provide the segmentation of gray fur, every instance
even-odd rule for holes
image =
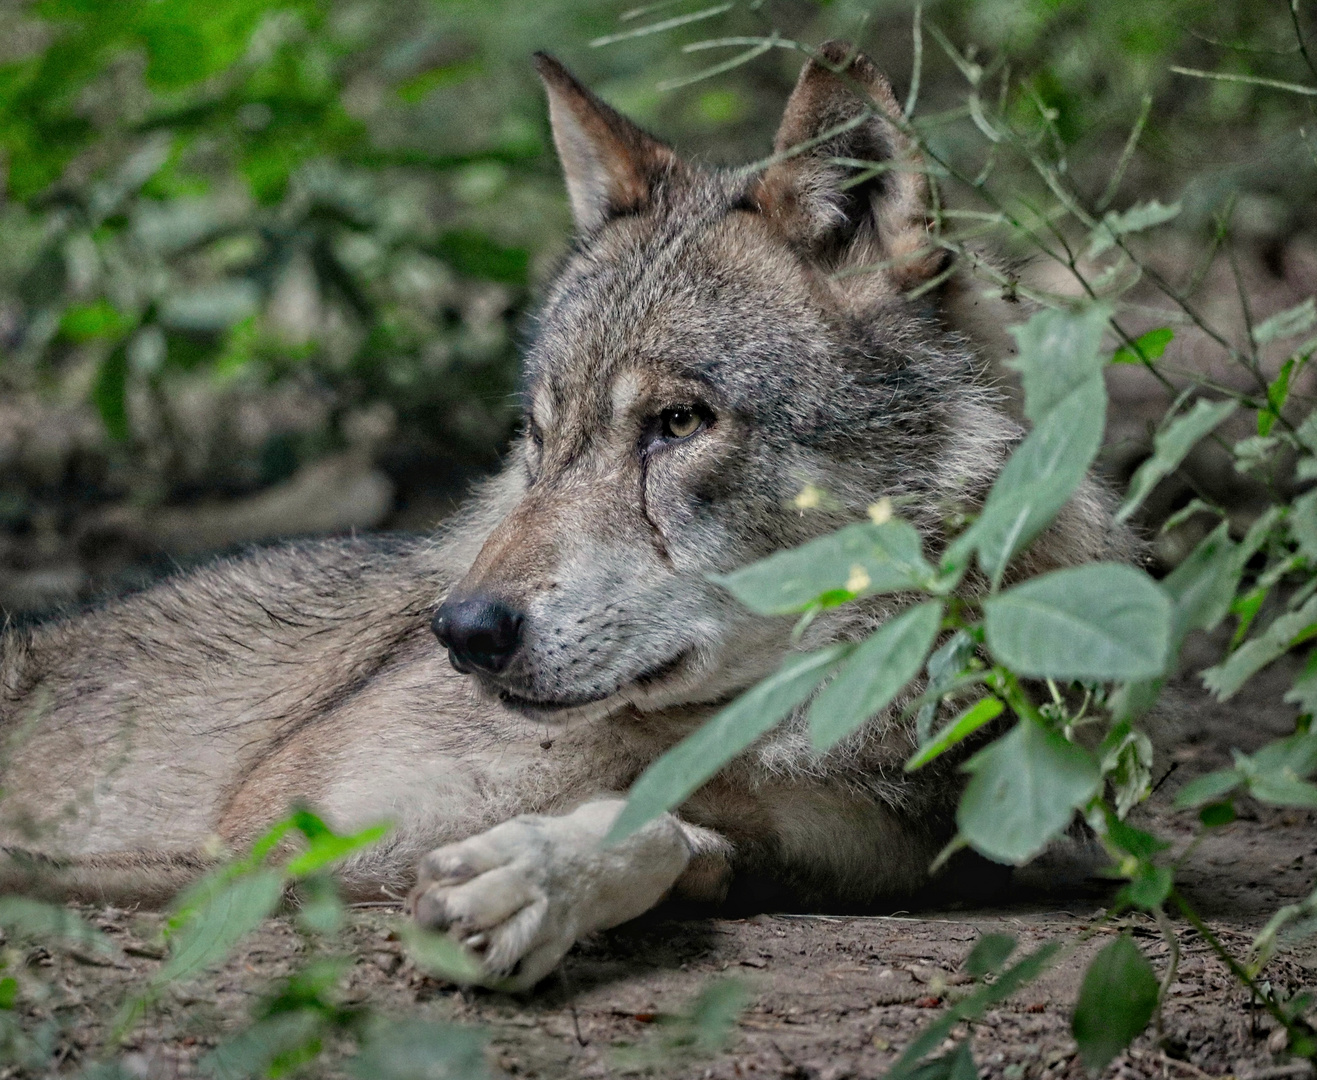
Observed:
[[[420,856],[522,814],[556,813],[618,791],[718,706],[774,668],[791,646],[791,620],[752,618],[707,578],[857,519],[879,497],[897,497],[935,555],[949,514],[977,506],[1020,432],[984,379],[985,362],[952,322],[954,282],[913,302],[901,295],[915,270],[836,276],[835,271],[892,251],[920,252],[922,218],[906,204],[927,187],[879,180],[848,199],[826,197],[827,174],[806,155],[757,176],[685,166],[544,60],[564,155],[590,151],[567,165],[585,231],[548,292],[526,360],[527,427],[503,471],[438,538],[306,542],[226,560],[76,617],[3,637],[0,731],[6,740],[0,834],[10,853],[0,887],[37,886],[59,895],[161,900],[225,848],[241,847],[301,799],[347,830],[387,816],[397,823],[389,841],[342,868],[344,884],[357,897],[410,888]],[[727,769],[683,808],[690,892],[716,893],[726,885],[717,865],[768,876],[818,900],[867,900],[916,888],[949,831],[959,781],[948,770],[903,774],[913,736],[892,713],[823,758],[812,754],[796,717]],[[458,676],[427,629],[441,597],[492,593],[526,613],[524,646],[500,675]],[[1111,525],[1105,494],[1089,484],[1026,556],[1026,571],[1131,553],[1130,538]],[[905,601],[851,605],[816,619],[800,648],[864,636]],[[839,88],[811,66],[787,112],[792,130],[837,113]],[[706,423],[689,439],[663,442],[655,425],[673,405],[698,407]],[[807,482],[832,495],[828,508],[802,512],[792,501]],[[895,146],[894,127],[878,115],[864,145]],[[446,926],[445,906],[422,889],[419,911]],[[861,57],[854,70],[878,92],[886,86]],[[924,250],[917,273],[928,276],[942,265]]]

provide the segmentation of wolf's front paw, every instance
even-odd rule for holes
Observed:
[[[600,799],[561,817],[521,816],[465,840],[439,848],[423,859],[409,906],[421,925],[448,932],[483,960],[483,984],[509,990],[528,990],[549,972],[581,936],[632,919],[660,901],[690,862],[691,848],[677,820],[666,813],[613,847],[603,842],[623,803],[621,799]]]
[[[578,898],[568,882],[560,880],[562,857],[543,825],[546,819],[519,818],[457,843],[434,850],[421,862],[418,882],[409,903],[416,920],[426,927],[447,932],[482,960],[485,985],[512,990],[527,990],[547,974],[571,947],[576,937],[569,915]]]

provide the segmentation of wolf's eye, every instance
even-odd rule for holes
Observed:
[[[664,410],[660,417],[662,433],[665,437],[673,439],[684,439],[695,433],[702,425],[704,421],[700,413],[693,408],[684,406],[680,406]]]

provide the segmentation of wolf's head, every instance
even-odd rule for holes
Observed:
[[[518,478],[518,499],[437,613],[434,626],[455,664],[509,704],[539,714],[592,704],[601,711],[627,703],[643,709],[719,699],[763,676],[788,648],[790,620],[754,619],[708,578],[851,521],[881,496],[914,496],[905,510],[932,537],[947,502],[981,492],[1015,431],[975,383],[965,342],[945,327],[934,287],[913,301],[906,294],[942,275],[946,254],[928,233],[930,183],[888,83],[866,58],[835,42],[807,64],[786,107],[771,163],[757,172],[696,168],[601,102],[552,58],[538,57],[577,229],[578,242],[547,295],[526,362],[526,424],[508,465]],[[794,501],[807,483],[830,494],[829,508],[802,513]],[[823,619],[817,633],[847,632]]]

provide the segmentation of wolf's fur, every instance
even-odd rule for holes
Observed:
[[[106,899],[161,900],[207,865],[218,847],[240,848],[301,800],[345,830],[390,817],[397,824],[387,842],[349,860],[341,879],[354,897],[411,889],[418,918],[452,930],[483,952],[490,977],[532,984],[583,934],[642,912],[671,890],[716,897],[733,871],[770,877],[809,899],[864,901],[917,888],[950,830],[957,784],[949,771],[901,772],[913,740],[905,725],[883,716],[824,758],[811,754],[798,717],[764,739],[692,798],[618,847],[599,846],[630,783],[655,757],[779,662],[790,645],[791,620],[752,618],[706,578],[857,518],[878,497],[895,495],[935,551],[948,510],[977,504],[1020,433],[984,382],[971,342],[950,323],[954,282],[912,303],[902,293],[942,271],[944,257],[926,237],[928,181],[897,123],[891,90],[867,61],[836,45],[803,72],[776,142],[779,151],[814,140],[756,175],[696,168],[604,106],[547,57],[540,61],[580,239],[546,297],[526,363],[527,425],[505,468],[437,540],[368,539],[296,544],[222,562],[68,620],[5,636],[0,664],[0,729],[6,741],[0,835],[9,847],[0,885]],[[500,674],[458,675],[427,627],[440,597],[495,596],[524,614],[522,646]],[[1112,527],[1103,494],[1088,484],[1027,555],[1028,571],[1129,553],[1129,537]],[[900,605],[885,599],[820,615],[799,647],[865,635]],[[695,409],[703,425],[686,439],[664,437],[660,416],[674,406]],[[837,158],[890,160],[896,168],[854,186]],[[830,508],[802,513],[791,502],[806,482],[831,494]],[[816,135],[861,120],[822,144]]]

